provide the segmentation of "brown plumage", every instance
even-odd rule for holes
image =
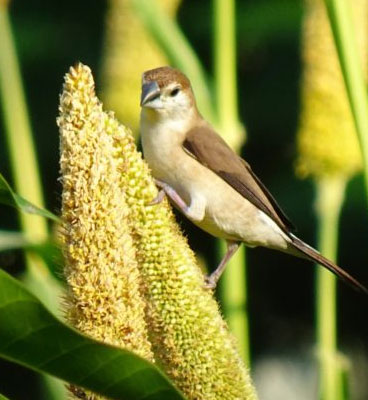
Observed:
[[[223,179],[239,193],[275,221],[284,232],[290,232],[290,230],[294,230],[294,226],[279,206],[271,194],[254,173],[248,163],[243,159],[235,154],[234,152],[220,136],[209,126],[204,126],[189,130],[183,143],[183,148],[199,162],[217,174]]]
[[[214,172],[223,179],[235,190],[271,218],[290,238],[292,246],[306,258],[324,266],[345,281],[354,287],[368,294],[368,290],[348,273],[299,239],[291,232],[295,230],[293,225],[271,194],[252,170],[248,163],[244,160],[236,155],[234,152],[218,134],[211,127],[205,126],[191,129],[187,134],[183,144],[184,149],[194,158],[204,166]]]
[[[213,288],[220,276],[226,264],[241,242],[249,246],[262,246],[275,249],[310,260],[324,266],[355,288],[368,294],[368,290],[339,266],[324,257],[293,234],[294,227],[268,190],[254,173],[248,163],[239,157],[201,116],[197,110],[194,96],[188,78],[178,70],[168,67],[162,67],[143,73],[141,125],[142,141],[145,156],[159,185],[172,201],[192,222],[213,235],[228,240],[228,251],[217,269],[207,280],[208,286]]]
[[[174,82],[181,86],[183,90],[191,88],[191,85],[189,79],[177,69],[167,66],[162,67],[146,71],[143,75],[143,82],[155,81],[158,85],[160,89],[164,88],[169,84]]]

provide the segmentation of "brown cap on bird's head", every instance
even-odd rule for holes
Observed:
[[[142,76],[142,82],[144,83],[154,81],[158,84],[159,88],[161,89],[169,84],[174,82],[179,84],[183,90],[191,88],[190,81],[182,72],[177,69],[167,66],[156,68],[144,72]]]
[[[186,93],[186,97],[190,103],[190,104],[195,105],[195,100],[189,79],[179,70],[168,66],[165,66],[145,71],[142,76],[141,106],[147,107],[159,110],[163,108],[161,104],[156,102],[156,101],[165,90],[170,90],[170,96],[174,96],[181,91]]]

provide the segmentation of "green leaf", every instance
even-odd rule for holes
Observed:
[[[60,247],[55,242],[48,240],[35,243],[29,240],[22,232],[6,231],[0,230],[0,252],[4,251],[21,249],[27,251],[34,253],[41,257],[54,277],[60,282],[64,282],[62,271],[63,260]]]
[[[134,399],[155,400],[172,400],[184,398],[157,367],[131,352],[100,343],[86,337],[61,322],[48,312],[36,297],[31,294],[14,278],[0,270],[0,357],[15,362],[39,372],[47,373],[73,384],[85,388],[113,399],[128,400]]]
[[[49,375],[43,374],[39,382],[40,388],[40,398],[46,400],[50,399],[55,400],[66,400],[72,398],[68,395],[69,393],[68,389],[64,382],[56,378]]]
[[[10,206],[14,207],[20,211],[31,214],[35,214],[52,220],[59,223],[59,218],[48,210],[40,208],[34,205],[22,197],[18,195],[12,190],[10,186],[2,175],[0,173],[0,203]]]
[[[46,264],[49,270],[54,277],[60,282],[65,282],[63,274],[63,266],[64,262],[61,250],[58,244],[49,240],[44,242],[33,244],[29,244],[31,245],[25,249],[35,253],[41,257]]]
[[[0,400],[10,400],[8,398],[1,394],[0,395]]]

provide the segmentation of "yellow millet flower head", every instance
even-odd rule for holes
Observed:
[[[105,106],[110,109],[114,110],[118,118],[137,133],[139,126],[139,101],[141,81],[140,72],[169,63],[167,58],[150,33],[146,31],[145,27],[135,12],[132,0],[109,0],[109,9],[106,20],[105,48],[104,61],[102,71],[103,91],[102,95]],[[180,0],[158,0],[159,4],[169,16],[174,17],[178,8]]]
[[[114,138],[106,133],[112,120],[102,111],[102,107],[95,95],[93,79],[89,68],[79,64],[66,75],[60,102],[58,123],[61,137],[61,174],[63,188],[62,197],[62,224],[61,235],[63,251],[65,259],[65,275],[68,286],[68,295],[66,301],[66,312],[68,320],[79,330],[98,340],[131,350],[149,360],[153,360],[145,319],[145,302],[141,294],[141,282],[135,251],[127,222],[129,210],[120,183],[120,170],[124,168],[122,159],[114,157]]]
[[[204,400],[238,399],[253,400],[257,398],[248,373],[240,358],[233,339],[219,312],[218,305],[209,290],[204,289],[203,275],[187,242],[180,231],[166,200],[159,205],[149,206],[149,202],[158,194],[147,165],[137,151],[133,137],[111,117],[109,127],[115,140],[116,156],[123,159],[125,168],[122,172],[121,183],[130,212],[129,221],[133,238],[137,251],[137,258],[144,283],[147,306],[147,321],[155,358],[159,364],[189,399]]]
[[[108,159],[114,158],[120,169],[120,187],[114,189],[128,206],[128,222],[143,283],[143,292],[147,303],[146,318],[156,360],[189,399],[234,399],[255,400],[256,395],[248,373],[240,358],[232,337],[220,315],[217,304],[210,292],[203,288],[203,277],[192,253],[177,226],[166,200],[162,204],[155,206],[146,206],[158,194],[147,166],[136,149],[132,135],[116,121],[113,115],[102,112],[93,92],[92,77],[88,68],[80,66],[73,74],[72,85],[84,86],[81,81],[88,82],[89,91],[84,91],[82,98],[92,99],[93,106],[79,99],[71,99],[61,102],[67,105],[73,103],[84,105],[76,109],[93,109],[87,115],[94,115],[93,124],[105,126],[99,135],[107,134],[110,138],[114,148],[109,147],[110,155],[104,154]],[[80,118],[73,118],[66,124],[72,132],[76,129],[81,132],[85,123],[91,120],[84,115]],[[75,223],[75,215],[70,215],[70,223]],[[75,147],[75,142],[70,142],[71,150]],[[64,178],[70,175],[67,170]],[[110,196],[104,192],[104,198]]]
[[[300,126],[298,136],[299,157],[297,161],[297,175],[304,177],[309,175],[319,178],[334,175],[341,175],[348,178],[360,170],[361,166],[361,157],[358,141],[338,59],[325,7],[322,0],[306,0],[306,13],[303,31],[303,49],[304,71],[302,82],[302,92]],[[365,72],[368,44],[367,16],[368,12],[368,0],[355,0],[350,3],[354,13],[354,25]]]

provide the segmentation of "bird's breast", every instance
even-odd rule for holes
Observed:
[[[167,183],[175,189],[183,197],[188,200],[188,194],[183,188],[187,186],[183,181],[187,177],[188,168],[185,157],[186,155],[182,147],[185,135],[183,124],[178,122],[164,123],[165,124],[157,123],[154,124],[146,123],[143,118],[141,121],[141,128],[142,142],[144,157],[151,169],[154,177]]]
[[[183,199],[190,206],[196,208],[204,208],[204,218],[200,221],[192,221],[199,227],[217,237],[242,241],[251,246],[262,246],[278,248],[286,247],[286,236],[272,220],[241,195],[220,177],[185,152],[182,146],[185,135],[178,127],[169,129],[158,124],[146,126],[141,123],[142,142],[145,159],[148,163],[155,178],[163,181],[171,186]]]

